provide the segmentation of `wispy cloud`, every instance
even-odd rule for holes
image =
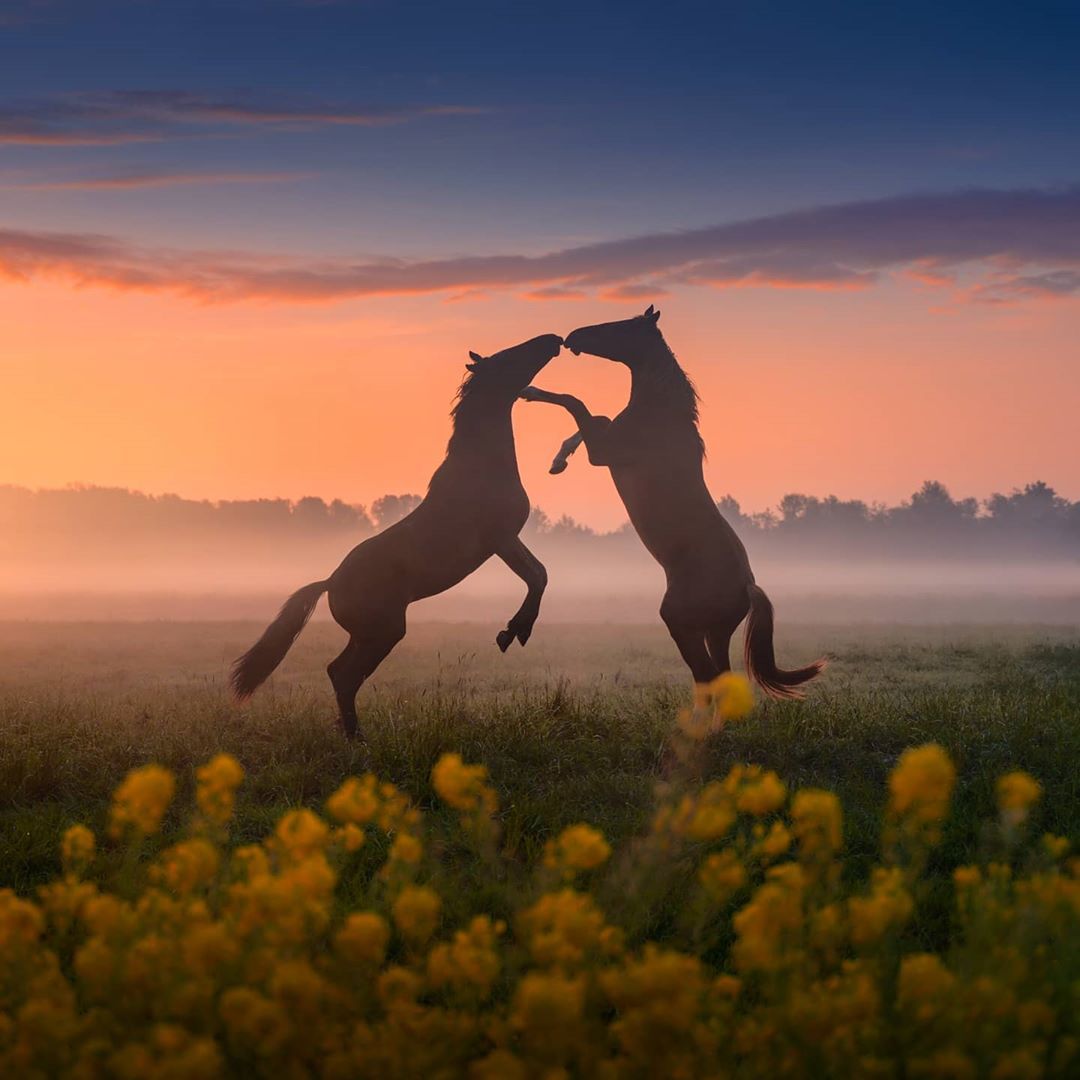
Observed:
[[[648,296],[674,286],[865,289],[890,276],[915,274],[962,299],[999,303],[1080,295],[1080,187],[1058,190],[966,191],[839,204],[687,231],[657,233],[573,247],[540,255],[467,256],[425,260],[379,259],[354,262],[142,249],[110,237],[0,229],[0,272],[12,277],[48,276],[118,288],[176,292],[204,300],[271,299],[290,302],[332,301],[365,296],[514,289],[547,296],[597,292],[614,299]]]
[[[60,191],[114,191],[121,192],[144,188],[159,188],[183,186],[275,183],[296,181],[308,178],[314,174],[295,172],[147,172],[95,177],[79,177],[67,179],[23,181],[6,183],[0,181],[0,187],[20,190],[45,192]]]
[[[72,94],[11,104],[0,109],[0,144],[43,146],[104,146],[153,141],[193,134],[216,134],[247,127],[291,131],[330,126],[381,127],[429,118],[476,115],[490,110],[474,106],[443,104],[366,107],[346,104],[289,100],[252,95],[221,96],[181,91],[124,90],[99,93]]]

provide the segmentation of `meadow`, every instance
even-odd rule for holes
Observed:
[[[529,645],[500,656],[489,625],[418,623],[360,694],[363,739],[352,746],[339,737],[325,664],[340,650],[341,630],[321,620],[308,626],[274,679],[244,707],[233,705],[224,686],[229,663],[262,631],[259,623],[7,623],[0,632],[0,883],[27,891],[57,870],[57,837],[71,822],[102,823],[111,793],[131,767],[156,761],[189,781],[194,767],[221,750],[237,756],[248,776],[236,818],[240,837],[256,837],[287,808],[319,805],[346,777],[370,771],[399,785],[423,806],[431,805],[430,769],[441,753],[453,750],[488,767],[502,806],[501,825],[509,848],[528,862],[561,827],[586,819],[617,843],[640,830],[652,811],[655,785],[670,771],[668,744],[677,711],[691,700],[690,680],[662,626],[541,624]],[[876,851],[886,777],[903,749],[933,740],[948,750],[959,770],[956,811],[943,858],[954,865],[977,849],[977,823],[994,812],[993,779],[1013,767],[1028,770],[1046,787],[1037,823],[1047,831],[1078,838],[1080,825],[1080,634],[1057,626],[780,626],[777,655],[792,664],[828,653],[832,665],[803,703],[760,701],[753,715],[707,741],[705,774],[720,775],[739,762],[772,768],[791,785],[836,791],[846,811],[848,866],[865,869]]]
[[[301,811],[322,809],[349,778],[370,773],[396,786],[384,803],[398,816],[370,830],[358,857],[337,866],[336,915],[371,907],[379,966],[387,961],[388,922],[397,927],[365,1038],[325,1034],[334,1055],[292,1042],[261,1050],[244,1042],[228,1015],[195,1022],[175,1001],[134,1018],[116,1006],[113,1030],[148,1033],[115,1061],[95,1042],[100,1075],[188,1075],[272,1075],[286,1064],[297,1074],[380,1075],[421,1075],[416,1038],[445,1042],[446,1075],[533,1076],[555,1067],[576,1075],[692,1075],[730,1042],[726,1068],[747,1075],[1066,1075],[1077,1059],[1073,1020],[1078,959],[1076,890],[1044,899],[1046,866],[1032,853],[1046,832],[1075,844],[1080,835],[1080,634],[1060,627],[781,625],[777,654],[791,665],[827,652],[833,663],[803,703],[765,701],[687,750],[675,720],[692,695],[681,661],[660,627],[543,623],[526,649],[499,655],[488,625],[420,623],[361,693],[362,740],[348,745],[338,733],[324,665],[339,649],[340,631],[326,622],[311,624],[274,680],[241,709],[224,692],[228,664],[262,629],[255,623],[25,623],[0,625],[0,884],[27,898],[62,878],[71,898],[83,887],[59,852],[65,829],[82,822],[103,838],[117,828],[115,793],[129,771],[153,761],[176,777],[176,795],[138,847],[99,840],[94,878],[131,902],[164,880],[183,903],[219,904],[246,887],[213,876],[190,885],[175,855],[192,836],[197,767],[225,752],[244,769],[229,844],[266,844],[281,882],[296,855],[280,820],[303,824],[330,843]],[[963,980],[966,1016],[1007,1029],[995,1008],[1022,1019],[981,1057],[941,1035],[943,1013],[917,1018],[924,1056],[896,1066],[904,1034],[896,1013],[921,978],[941,997],[948,978]],[[541,905],[592,904],[594,895],[623,951],[543,962],[528,928]],[[932,776],[912,777],[903,751],[933,743],[956,765],[949,812],[935,795],[925,819],[897,809],[905,759],[916,806]],[[393,905],[418,877],[437,887],[446,928],[464,927],[440,949]],[[329,914],[296,948],[325,1001],[349,936],[329,938]],[[686,1007],[697,1020],[660,1016],[633,986],[697,985],[702,969],[713,973]],[[1042,955],[1055,940],[1053,980],[1033,961],[1002,996],[983,969],[1005,969],[990,944],[1009,942],[1010,955]],[[805,897],[805,944],[790,946],[802,966],[781,969],[769,950],[794,932],[778,913],[793,895]],[[760,853],[770,816],[805,789],[771,828],[796,838],[798,861],[770,866]],[[1023,844],[997,781],[1017,769],[1037,779],[1041,790],[1023,796]],[[207,1033],[190,1073],[147,1070],[180,1054],[177,1034]],[[1039,884],[1038,944],[1031,944],[1031,912],[993,876],[1016,871],[1018,891]],[[988,867],[987,904],[958,913],[958,883]],[[596,913],[550,914],[565,946]],[[83,959],[63,929],[55,953],[86,984]],[[750,813],[703,828],[697,813],[724,803]],[[470,1017],[467,1035],[420,1029],[437,1016]],[[843,895],[851,938],[821,928]],[[493,943],[510,924],[532,962]],[[397,1016],[394,984],[404,978],[415,1012]],[[731,870],[721,840],[746,863],[728,887],[717,874]],[[824,994],[836,1012],[807,1019],[807,1001]],[[487,767],[486,776],[446,765],[448,753]],[[551,1031],[577,1024],[580,1040],[549,1045]],[[415,858],[400,849],[398,836],[422,836]],[[819,1059],[807,1048],[827,1029],[830,1049]],[[33,1025],[24,1023],[20,1053],[31,1054]],[[271,976],[228,976],[248,989]],[[644,1032],[626,1034],[639,1005]],[[707,919],[697,881],[716,904]],[[753,954],[752,919],[765,926]],[[586,822],[604,838],[572,832]],[[468,983],[475,966],[493,973]],[[610,876],[597,871],[613,850]],[[773,771],[786,787],[760,782]]]

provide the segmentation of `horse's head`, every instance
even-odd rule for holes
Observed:
[[[641,315],[628,319],[582,327],[570,332],[563,345],[577,355],[583,352],[622,363],[633,369],[636,364],[647,361],[656,355],[658,345],[663,345],[663,340],[658,327],[659,312],[652,305]]]
[[[554,333],[539,336],[485,357],[470,351],[471,360],[466,366],[472,374],[469,383],[471,392],[484,392],[512,402],[518,395],[561,349],[564,340]]]

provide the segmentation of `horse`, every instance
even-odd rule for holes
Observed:
[[[275,670],[308,621],[321,595],[327,592],[332,616],[351,635],[343,651],[327,666],[345,735],[352,740],[357,734],[356,696],[361,686],[406,634],[406,609],[412,602],[444,592],[496,555],[527,584],[527,597],[495,641],[504,654],[515,638],[524,647],[532,632],[547,582],[546,568],[518,537],[530,514],[530,503],[519,474],[510,412],[521,391],[561,349],[562,338],[548,333],[484,358],[473,351],[451,415],[454,424],[444,460],[431,478],[425,498],[408,516],[354,548],[327,579],[306,585],[292,595],[257,642],[233,664],[230,681],[235,697],[244,701]]]
[[[730,669],[729,640],[745,617],[745,667],[768,695],[781,698],[803,697],[798,687],[816,677],[826,666],[823,658],[794,671],[778,668],[773,647],[774,611],[767,594],[756,584],[745,547],[721,513],[706,485],[703,473],[704,445],[698,426],[698,394],[665,341],[658,326],[660,312],[650,306],[640,317],[577,328],[563,342],[577,356],[583,352],[626,365],[632,374],[629,404],[614,418],[593,415],[579,398],[529,387],[520,394],[524,400],[563,406],[577,423],[579,432],[564,442],[549,471],[563,472],[569,457],[583,441],[592,465],[607,466],[639,538],[665,571],[667,587],[659,613],[697,684],[708,683]]]

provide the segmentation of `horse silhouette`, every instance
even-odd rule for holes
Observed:
[[[563,443],[550,471],[562,472],[569,456],[583,441],[591,464],[608,467],[632,523],[645,546],[665,570],[668,585],[659,613],[697,683],[707,683],[730,668],[729,647],[733,632],[748,615],[745,642],[746,668],[767,693],[776,697],[802,697],[797,687],[818,675],[825,666],[824,659],[792,671],[777,668],[773,644],[774,615],[771,602],[755,581],[744,545],[721,514],[706,485],[703,474],[704,445],[698,427],[698,398],[695,388],[666,343],[658,327],[659,312],[650,307],[642,316],[575,329],[563,342],[576,356],[583,352],[625,364],[632,374],[631,396],[626,407],[615,419],[593,415],[579,398],[530,387],[521,392],[525,400],[559,405],[568,410],[578,425],[578,433]]]
[[[233,666],[230,682],[237,698],[246,700],[277,667],[309,619],[318,599],[327,592],[332,616],[351,635],[344,651],[327,666],[346,736],[355,738],[358,722],[355,703],[357,691],[406,633],[406,609],[411,602],[441,593],[464,579],[495,554],[528,585],[526,599],[495,640],[504,653],[515,638],[524,646],[531,634],[547,582],[546,568],[517,536],[530,515],[530,503],[519,474],[510,412],[521,391],[560,350],[562,338],[546,334],[485,358],[474,353],[452,411],[453,430],[444,460],[431,479],[425,498],[408,516],[353,549],[328,579],[307,585],[293,594],[261,637]]]

